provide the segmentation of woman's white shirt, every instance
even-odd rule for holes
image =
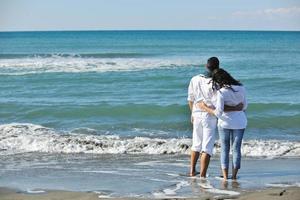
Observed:
[[[218,118],[218,126],[228,129],[242,129],[246,128],[247,124],[247,118],[245,113],[246,107],[247,109],[246,91],[244,87],[242,86],[232,85],[232,89],[228,88],[221,88],[221,89],[217,91],[216,100],[215,110],[214,112],[215,114]],[[244,106],[242,111],[224,112],[224,105],[235,106],[239,104],[239,103],[243,103]]]

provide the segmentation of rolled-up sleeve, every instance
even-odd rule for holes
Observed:
[[[194,102],[195,101],[195,97],[194,92],[192,79],[189,84],[188,91],[188,95],[187,100],[190,101]]]

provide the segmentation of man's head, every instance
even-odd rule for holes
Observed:
[[[206,68],[211,72],[215,70],[215,69],[219,69],[219,61],[217,57],[212,57],[207,60]]]

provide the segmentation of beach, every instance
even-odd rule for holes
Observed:
[[[300,31],[266,31],[54,31],[28,32],[0,32],[0,184],[1,190],[0,199],[30,199],[71,198],[85,199],[102,198],[147,198],[151,199],[204,198],[276,199],[281,192],[282,198],[297,199],[300,182],[300,96],[299,81],[300,65]],[[207,179],[193,178],[188,177],[192,130],[187,102],[187,88],[192,77],[203,72],[206,61],[210,56],[218,56],[221,62],[221,67],[227,70],[245,85],[249,105],[247,111],[248,125],[244,135],[242,150],[242,163],[237,182],[231,181],[223,182],[220,176],[220,144],[217,137]]]
[[[5,156],[0,159],[0,165],[4,166],[1,170],[1,187],[16,188],[23,193],[30,194],[43,193],[49,190],[62,190],[94,193],[107,198],[156,198],[160,199],[167,198],[196,198],[208,195],[213,197],[224,196],[238,196],[252,190],[261,190],[270,187],[282,188],[299,187],[300,172],[298,167],[300,163],[299,159],[295,158],[285,158],[264,160],[253,158],[245,158],[242,162],[242,166],[237,181],[228,180],[224,183],[220,177],[219,157],[214,157],[211,161],[207,179],[203,180],[198,177],[188,177],[187,174],[189,170],[189,155],[151,155],[109,154],[55,154],[49,155],[46,153],[27,153],[13,156]]]
[[[37,200],[35,199],[44,200],[50,200],[48,199],[57,200],[61,199],[68,200],[87,200],[108,199],[119,199],[134,200],[139,198],[108,198],[102,197],[96,194],[84,192],[79,192],[57,191],[48,191],[43,194],[26,194],[10,189],[4,188],[0,188],[1,199],[6,200],[12,200],[10,199],[19,200]],[[299,187],[292,187],[290,188],[269,188],[264,190],[254,191],[245,192],[245,193],[239,196],[230,197],[226,196],[219,196],[215,198],[210,195],[203,195],[203,197],[197,198],[199,197],[193,198],[163,198],[166,199],[183,199],[190,200],[194,199],[203,200],[210,200],[217,199],[221,200],[226,199],[231,199],[250,200],[254,199],[261,200],[298,200],[300,195]]]

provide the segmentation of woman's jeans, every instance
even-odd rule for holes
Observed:
[[[241,148],[242,140],[244,133],[245,129],[227,129],[220,127],[218,127],[219,136],[221,143],[221,168],[224,169],[228,169],[229,167],[229,160],[230,144],[231,142],[233,152],[232,153],[233,157],[232,164],[234,169],[240,169],[241,161]]]

